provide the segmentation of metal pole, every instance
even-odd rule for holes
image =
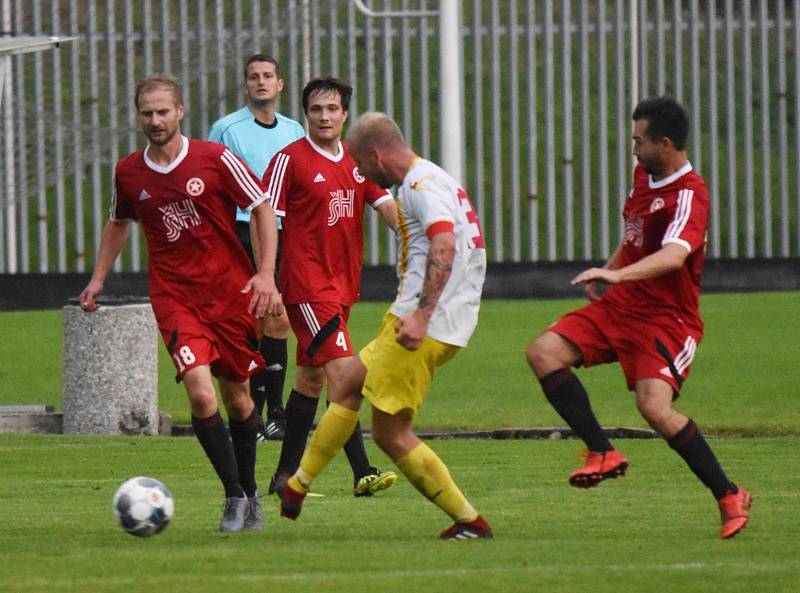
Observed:
[[[502,92],[501,88],[502,74],[501,66],[504,55],[501,55],[500,32],[500,17],[499,0],[492,0],[491,5],[490,46],[490,76],[488,80],[492,89],[490,100],[491,106],[491,192],[490,197],[492,205],[492,244],[493,248],[492,259],[497,262],[504,261],[504,228],[504,175],[502,113]]]
[[[629,28],[631,43],[630,48],[631,98],[631,107],[637,105],[639,94],[639,50],[638,45],[639,41],[638,34],[638,0],[629,0]]]
[[[574,190],[573,151],[572,136],[573,132],[572,103],[572,77],[571,56],[572,52],[571,35],[571,22],[570,1],[564,1],[561,8],[562,88],[562,99],[559,107],[562,112],[563,137],[561,141],[562,146],[563,212],[563,254],[566,260],[574,259]]]
[[[303,85],[311,79],[311,24],[309,0],[303,0],[302,5],[302,35],[303,57]]]
[[[461,28],[459,6],[457,0],[442,0],[440,4],[440,70],[441,140],[441,166],[461,184],[463,179],[461,158],[463,138],[461,123],[463,119],[463,101],[461,89],[462,67],[460,28]]]
[[[527,51],[526,64],[528,71],[526,91],[527,98],[528,166],[529,234],[529,261],[539,261],[539,231],[538,227],[539,215],[539,193],[538,162],[536,151],[538,144],[537,111],[536,90],[537,86],[536,73],[536,32],[535,5],[534,0],[527,0]],[[481,113],[477,109],[475,113]]]
[[[34,56],[34,102],[36,144],[35,148],[36,162],[35,166],[36,174],[36,216],[38,267],[39,272],[44,273],[49,272],[49,243],[47,185],[46,178],[47,172],[44,148],[47,142],[44,118],[44,66],[41,52],[36,52]],[[33,5],[33,25],[34,35],[43,35],[41,8],[41,3],[37,0]]]
[[[16,273],[17,269],[16,251],[16,198],[14,150],[14,132],[13,117],[14,111],[11,104],[13,83],[12,61],[11,56],[0,58],[0,103],[4,109],[3,118],[3,129],[5,157],[5,200],[0,217],[0,235],[3,231],[3,216],[7,225],[5,232],[5,258],[2,257],[2,247],[0,247],[0,272]],[[11,0],[3,0],[3,20],[2,27],[4,31],[11,31]]]
[[[546,212],[547,251],[546,260],[551,261],[556,260],[557,252],[557,230],[556,181],[555,106],[555,72],[554,59],[555,51],[554,47],[553,0],[546,0],[544,11],[544,116],[545,140],[545,190]]]

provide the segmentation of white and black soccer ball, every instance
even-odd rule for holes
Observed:
[[[120,486],[113,497],[112,504],[113,514],[123,529],[134,536],[143,537],[148,537],[159,533],[167,527],[174,513],[174,503],[172,495],[162,483],[155,479],[141,476],[129,479]]]

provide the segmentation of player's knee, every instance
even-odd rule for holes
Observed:
[[[670,406],[664,404],[660,401],[655,399],[644,397],[637,397],[636,402],[637,408],[644,419],[652,426],[657,429],[666,421],[672,411]]]
[[[526,352],[526,356],[528,364],[535,373],[539,376],[553,365],[556,359],[551,341],[546,334],[542,334],[529,344]]]
[[[252,413],[254,408],[254,404],[252,399],[249,394],[245,397],[237,397],[225,402],[225,406],[230,418],[241,421],[247,419]]]
[[[308,372],[298,373],[296,377],[295,389],[299,392],[308,397],[315,398],[320,397],[325,384],[325,372],[321,369],[315,369],[316,372]]]
[[[196,386],[188,392],[188,396],[193,415],[200,418],[204,418],[209,416],[215,412],[217,408],[217,404],[216,393],[212,386]]]

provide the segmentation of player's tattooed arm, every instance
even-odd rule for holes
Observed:
[[[431,241],[426,266],[426,272],[418,306],[429,318],[432,314],[445,287],[452,271],[452,267],[455,253],[455,236],[451,231],[435,234]]]
[[[438,233],[431,238],[427,261],[425,277],[417,308],[412,312],[398,319],[395,325],[396,341],[409,350],[415,350],[420,346],[426,335],[429,321],[451,274],[455,253],[455,236],[452,231]]]

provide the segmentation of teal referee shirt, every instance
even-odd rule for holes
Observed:
[[[209,140],[223,144],[244,160],[256,175],[261,179],[273,156],[284,147],[305,135],[305,130],[298,122],[275,112],[275,121],[270,125],[257,121],[250,107],[246,106],[216,121],[212,126],[209,133]],[[248,222],[251,214],[238,208],[236,220]]]

